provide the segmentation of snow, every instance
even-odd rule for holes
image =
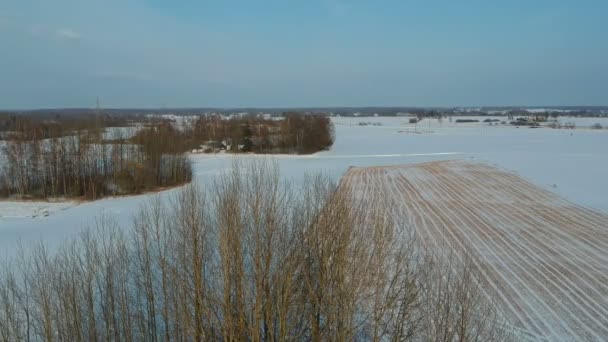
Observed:
[[[336,141],[331,150],[307,156],[279,155],[272,158],[277,161],[284,179],[296,183],[301,182],[306,174],[321,172],[337,180],[351,166],[367,166],[392,165],[451,159],[481,161],[516,173],[535,184],[551,191],[577,204],[603,211],[608,213],[608,181],[604,175],[608,166],[608,130],[575,129],[571,130],[517,128],[509,126],[491,126],[486,123],[455,123],[456,116],[451,124],[447,117],[440,122],[426,119],[415,125],[409,123],[409,118],[364,117],[354,118],[338,117],[331,119],[335,122]],[[93,202],[75,203],[50,203],[0,202],[0,256],[14,254],[16,242],[21,239],[24,243],[41,240],[52,245],[74,236],[87,226],[92,226],[99,215],[104,214],[110,216],[123,226],[128,226],[137,208],[154,194],[140,196],[109,198]],[[203,186],[231,167],[234,156],[227,154],[203,155],[192,155],[195,181]],[[591,118],[592,124],[598,122],[608,128],[608,118]],[[358,122],[381,122],[381,126],[359,126]],[[178,190],[174,189],[160,193],[161,197],[168,198]],[[248,155],[236,157],[245,160],[270,157]],[[492,117],[479,117],[480,122]],[[410,134],[421,131],[425,134]],[[502,120],[506,117],[495,117]]]
[[[142,124],[135,124],[137,125],[126,127],[110,127],[106,128],[103,134],[103,139],[115,139],[117,138],[128,139],[134,136],[143,126]]]
[[[563,124],[571,122],[575,123],[576,127],[581,128],[589,128],[595,124],[600,123],[604,128],[608,128],[607,123],[608,125],[608,118],[586,117],[575,117],[561,116],[557,118],[557,122],[563,125]]]
[[[603,276],[608,272],[608,229],[608,216],[592,212],[571,203],[512,174],[485,164],[456,160],[396,166],[363,168],[351,168],[343,178],[343,183],[359,197],[369,202],[378,199],[390,201],[392,218],[416,232],[421,242],[425,243],[437,253],[462,260],[465,254],[472,253],[473,266],[484,285],[482,291],[489,296],[511,324],[535,336],[534,340],[569,341],[600,340],[608,334],[608,287]]]
[[[60,210],[65,210],[74,206],[78,203],[69,201],[57,202],[26,202],[8,201],[6,202],[0,202],[0,218],[10,219],[13,218],[41,218],[49,216]]]
[[[551,112],[568,113],[573,111],[571,110],[557,109],[545,108],[529,108],[525,110],[531,113],[546,113]]]

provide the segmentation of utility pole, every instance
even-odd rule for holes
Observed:
[[[98,133],[98,139],[102,140],[101,139],[101,135],[100,118],[101,112],[100,99],[98,95],[96,98],[95,123],[95,130],[97,135]]]

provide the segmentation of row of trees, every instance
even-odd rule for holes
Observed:
[[[72,115],[50,114],[43,115],[23,114],[18,115],[5,113],[0,113],[0,140],[9,137],[17,132],[24,139],[32,140],[41,139],[47,139],[73,135],[76,132],[86,131],[90,134],[101,134],[106,127],[124,127],[136,121],[142,121],[142,118],[128,115],[114,116],[103,114],[96,115],[88,114],[79,115],[73,114]]]
[[[194,141],[201,143],[208,141],[225,141],[232,152],[281,153],[292,153],[307,154],[329,149],[333,143],[334,139],[333,125],[328,117],[319,115],[306,115],[295,113],[284,113],[282,120],[266,119],[254,117],[233,118],[229,120],[223,120],[219,117],[201,117],[195,121],[192,133]]]
[[[51,252],[41,245],[23,253],[0,271],[0,341],[159,341],[351,341],[355,340],[388,341],[422,340],[427,341],[496,341],[508,337],[499,318],[478,287],[476,273],[467,261],[446,263],[421,247],[411,234],[391,221],[386,203],[356,200],[346,189],[335,186],[322,176],[310,177],[297,192],[280,183],[277,168],[264,163],[245,166],[238,165],[203,192],[192,185],[184,189],[169,203],[156,198],[142,208],[128,232],[121,231],[109,218],[101,218],[94,229],[87,229],[79,239]]]
[[[108,138],[106,130],[110,126],[121,122],[105,117],[83,117],[74,121],[25,118],[11,116],[2,121],[8,130],[2,132],[2,169],[0,173],[0,196],[14,196],[40,198],[63,196],[74,197],[97,198],[109,195],[138,193],[158,188],[182,184],[191,180],[191,167],[184,153],[211,142],[227,144],[232,152],[278,153],[311,153],[329,148],[334,142],[333,127],[328,117],[286,113],[283,120],[277,120],[249,117],[226,120],[216,117],[200,117],[191,125],[179,127],[170,122],[159,120],[140,122],[143,127],[133,136],[125,136],[120,128],[114,130],[114,134]]]
[[[123,137],[120,129],[116,130],[115,139],[111,141],[103,140],[103,134],[97,130],[77,130],[68,135],[61,135],[45,139],[38,135],[32,135],[29,129],[11,132],[3,143],[2,154],[4,159],[0,176],[0,195],[41,198],[62,196],[87,198],[92,199],[110,195],[131,194],[185,183],[191,180],[191,168],[188,158],[183,154],[167,148],[173,140],[171,134],[163,134],[166,130],[158,124],[141,130],[137,142]]]

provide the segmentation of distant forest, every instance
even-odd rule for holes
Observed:
[[[303,115],[299,113],[285,113],[282,119],[259,118],[254,116],[238,117],[228,119],[217,116],[201,117],[182,122],[173,122],[160,116],[72,115],[35,116],[29,115],[0,115],[0,135],[2,142],[0,181],[0,197],[33,198],[72,197],[90,199],[95,199],[107,196],[134,194],[180,185],[189,182],[192,177],[191,165],[186,153],[192,151],[214,152],[223,149],[233,153],[312,153],[329,148],[334,141],[333,127],[328,117],[317,115]]]

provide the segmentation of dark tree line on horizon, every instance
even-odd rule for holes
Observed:
[[[135,122],[143,122],[146,118],[127,115],[121,116],[102,114],[95,115],[89,114],[75,114],[67,115],[59,113],[42,115],[34,115],[7,113],[0,113],[0,138],[5,139],[11,135],[19,134],[20,138],[32,140],[39,139],[47,139],[71,135],[75,132],[87,131],[88,132],[101,132],[104,128],[113,127],[125,127],[130,125]]]

